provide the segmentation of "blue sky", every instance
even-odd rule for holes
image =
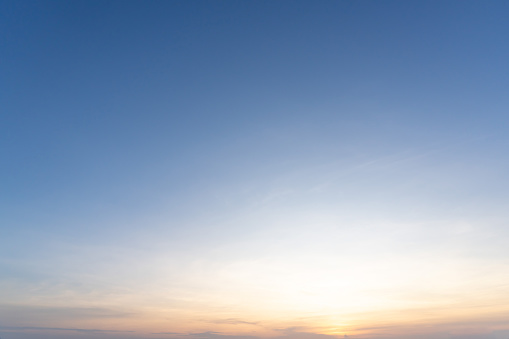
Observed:
[[[452,339],[464,335],[492,338],[506,334],[509,294],[507,185],[509,139],[507,135],[508,81],[508,4],[503,1],[73,1],[0,1],[0,309],[1,338],[42,338],[54,329],[104,330],[93,335],[113,338],[117,330],[144,338],[162,332],[183,336],[322,336],[370,338],[421,335]],[[70,331],[77,336],[92,332]]]

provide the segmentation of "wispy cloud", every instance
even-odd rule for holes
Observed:
[[[292,326],[292,327],[277,329],[273,329],[274,331],[278,331],[287,333],[291,333],[298,332],[306,330],[306,327],[302,326]]]
[[[239,319],[235,318],[229,318],[227,319],[219,319],[211,321],[210,320],[211,323],[220,324],[230,324],[235,325],[240,324],[257,325],[260,323],[258,322],[252,322]]]
[[[13,331],[41,331],[39,330],[46,331],[72,331],[76,332],[97,333],[134,333],[135,331],[108,330],[100,329],[93,329],[71,328],[48,327],[27,327],[7,326],[0,326],[0,329],[4,330]]]
[[[190,333],[185,333],[165,332],[151,333],[154,335],[168,335],[173,338],[180,339],[188,339],[192,338],[199,339],[260,339],[262,338],[257,336],[243,335],[233,335],[225,334],[220,332],[206,331],[208,332]],[[274,337],[273,339],[337,339],[337,336],[323,334],[310,332],[304,332],[305,328],[296,326],[294,327],[285,328],[281,329],[275,329],[275,331],[283,332],[283,335]]]
[[[0,304],[0,318],[5,321],[23,318],[34,322],[57,318],[61,320],[64,319],[93,319],[116,318],[123,318],[131,316],[133,314],[125,311],[96,307],[58,307],[48,306],[26,305],[18,305]]]
[[[276,329],[276,331],[281,331],[285,335],[276,337],[278,339],[336,339],[339,337],[332,335],[317,333],[311,331],[305,327],[299,326],[295,326],[282,329]]]
[[[208,332],[188,333],[183,333],[165,332],[151,333],[157,335],[169,335],[173,338],[186,338],[209,339],[260,339],[259,337],[253,336],[232,335],[224,334],[220,332],[206,331]]]

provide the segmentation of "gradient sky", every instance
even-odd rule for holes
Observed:
[[[269,337],[283,339],[387,338],[444,339],[508,339],[509,331],[509,1],[232,1],[0,1],[0,338],[5,339],[253,339]]]

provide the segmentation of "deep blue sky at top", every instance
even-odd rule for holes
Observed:
[[[504,133],[506,120],[509,46],[507,42],[509,3],[502,1],[72,1],[0,1],[0,110],[0,203],[9,225],[37,225],[52,215],[99,213],[104,208],[128,213],[154,205],[169,197],[177,203],[186,193],[202,185],[245,179],[257,171],[265,174],[275,169],[265,164],[290,166],[332,156],[331,150],[351,139],[371,149],[397,149],[415,145]],[[278,133],[288,136],[283,142],[274,142]]]

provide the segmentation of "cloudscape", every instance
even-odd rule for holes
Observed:
[[[507,1],[291,0],[56,1],[0,1],[0,338],[7,339],[496,339],[509,339],[509,26]]]

